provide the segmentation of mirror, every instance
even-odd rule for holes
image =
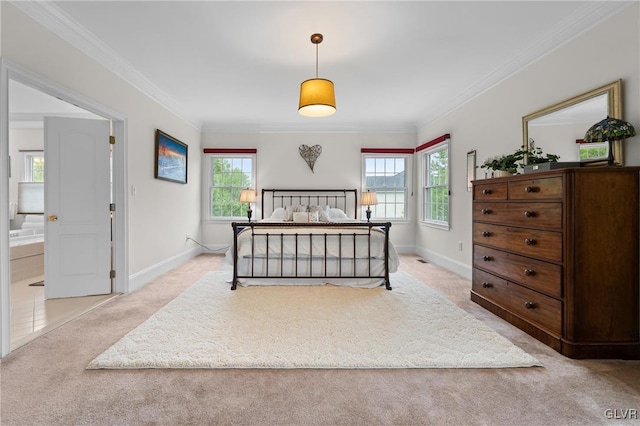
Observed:
[[[586,132],[591,126],[607,117],[622,118],[621,85],[623,80],[619,80],[543,109],[523,117],[523,145],[528,149],[530,141],[547,153],[559,155],[561,162],[580,162],[579,145],[576,141],[583,139]],[[622,141],[618,140],[612,143],[614,161],[616,165],[623,165]]]

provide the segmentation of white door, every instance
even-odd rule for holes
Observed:
[[[110,149],[109,145],[110,121],[46,117],[45,123],[45,298],[71,297],[111,293],[111,269],[110,176]]]

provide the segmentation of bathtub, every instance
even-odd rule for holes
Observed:
[[[23,229],[11,230],[9,231],[10,243],[10,247],[12,247],[35,243],[39,243],[44,241],[44,228],[33,228],[31,229]]]
[[[11,282],[31,282],[41,280],[44,274],[44,228],[29,228],[31,229],[10,230],[10,268]]]

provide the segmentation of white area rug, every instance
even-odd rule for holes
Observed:
[[[88,369],[181,368],[493,368],[541,366],[537,360],[449,301],[439,292],[401,271],[391,275],[394,290],[322,286],[269,286],[241,287],[232,292],[224,281],[229,272],[213,272],[208,274],[91,362]]]

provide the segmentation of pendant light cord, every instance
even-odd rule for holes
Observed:
[[[315,44],[316,48],[316,80],[318,77],[318,43]]]

